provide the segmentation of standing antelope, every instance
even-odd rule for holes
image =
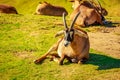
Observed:
[[[86,61],[89,57],[89,50],[90,46],[89,42],[89,38],[86,32],[80,29],[74,28],[74,24],[77,18],[80,13],[79,11],[75,17],[72,23],[71,24],[70,28],[69,29],[66,23],[65,14],[64,12],[63,15],[63,20],[64,22],[65,30],[61,31],[56,34],[56,36],[60,36],[60,35],[64,34],[64,38],[63,36],[62,38],[58,40],[58,42],[51,47],[48,51],[48,52],[43,55],[43,56],[36,60],[35,59],[35,63],[38,63],[44,60],[52,51],[56,51],[58,52],[58,56],[61,58],[59,59],[54,58],[54,60],[57,60],[60,65],[63,65],[63,62],[66,57],[70,62],[82,63],[80,62]]]

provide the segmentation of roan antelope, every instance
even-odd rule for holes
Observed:
[[[99,2],[99,6],[95,6],[91,3],[93,2],[88,1],[76,0],[71,0],[72,3],[73,1],[73,5],[74,11],[71,13],[70,18],[72,21],[74,18],[75,14],[79,12],[80,10],[81,13],[78,17],[75,23],[78,25],[82,26],[83,27],[91,25],[97,23],[103,25],[105,23],[105,19],[104,16],[108,14],[106,10],[105,9],[101,7],[100,3]]]
[[[57,33],[56,36],[60,36],[60,35],[64,34],[64,37],[60,38],[57,43],[52,46],[48,51],[47,53],[46,53],[38,59],[34,61],[36,62],[34,63],[39,63],[45,59],[48,55],[50,55],[51,52],[56,51],[58,52],[58,56],[61,58],[57,59],[59,58],[54,58],[54,60],[58,62],[61,65],[63,65],[63,62],[65,58],[69,60],[70,62],[81,63],[86,61],[89,57],[89,50],[90,46],[89,42],[89,38],[87,34],[88,33],[80,29],[74,28],[74,24],[76,20],[80,13],[81,12],[77,13],[73,21],[70,26],[70,27],[69,29],[66,23],[65,14],[64,12],[63,15],[63,20],[65,28],[65,30],[63,30]]]
[[[55,6],[49,3],[45,2],[42,3],[40,2],[36,9],[36,13],[34,14],[43,15],[56,16],[62,16],[62,13],[65,12],[67,16],[68,13],[64,7],[59,6]]]
[[[8,5],[4,4],[0,4],[0,13],[13,14],[18,14],[17,9],[16,11],[15,7]]]

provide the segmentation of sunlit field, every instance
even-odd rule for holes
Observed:
[[[66,60],[64,61],[64,65],[61,66],[57,63],[52,61],[48,58],[41,64],[34,64],[33,60],[37,59],[47,51],[59,38],[60,37],[56,38],[53,36],[59,31],[64,29],[62,18],[62,17],[47,16],[39,15],[33,15],[34,11],[29,8],[28,13],[27,12],[27,8],[24,9],[23,6],[26,7],[24,1],[24,4],[21,8],[23,9],[18,8],[23,2],[21,1],[12,0],[18,2],[15,5],[20,13],[21,14],[15,15],[17,14],[0,14],[0,80],[120,80],[120,59],[110,56],[102,52],[96,51],[97,50],[91,48],[90,51],[90,58],[85,64],[81,64],[71,63]],[[65,1],[67,0],[63,1],[57,0],[60,2],[59,5],[65,4],[67,2],[68,4],[64,7],[70,12],[72,11],[70,2]],[[118,22],[120,21],[120,17],[115,17],[107,16],[107,19],[112,20],[110,21]],[[36,4],[40,1],[38,1],[34,3],[33,0],[29,0],[30,2],[26,2],[27,5],[31,5],[30,4],[34,6],[33,10],[36,6],[34,5]],[[88,32],[92,31],[94,30],[88,27],[83,29],[87,31]],[[6,3],[13,4],[7,0],[2,0],[1,3]],[[67,17],[67,21],[68,25],[70,24],[69,15]],[[55,4],[57,1],[52,2]],[[101,0],[102,3],[103,0]],[[101,26],[96,26],[99,27]]]

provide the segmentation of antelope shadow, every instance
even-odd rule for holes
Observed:
[[[119,25],[120,23],[120,22],[116,22],[108,21],[107,24],[103,25],[106,27],[112,28],[117,26],[115,25]]]
[[[103,70],[115,68],[120,68],[120,59],[113,58],[108,56],[99,54],[91,53],[90,54],[90,58],[86,63],[86,64],[90,64],[99,66],[98,69],[99,70]]]
[[[96,70],[104,70],[116,68],[120,68],[120,59],[113,58],[108,56],[96,53],[90,53],[90,57],[88,61],[84,63],[86,64],[90,64],[98,66],[98,69]],[[65,61],[64,64],[65,65],[69,65],[72,64],[68,61]],[[45,61],[42,61],[42,62],[37,65],[44,63],[43,62]],[[52,59],[48,58],[46,59],[50,59],[50,60]]]

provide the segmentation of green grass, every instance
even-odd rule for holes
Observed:
[[[37,65],[33,63],[33,59],[34,60],[38,58],[46,52],[58,39],[59,38],[54,38],[55,33],[56,33],[61,30],[64,29],[61,17],[45,16],[31,15],[34,13],[35,9],[38,4],[39,1],[44,1],[42,0],[0,0],[0,3],[4,3],[9,4],[15,6],[20,14],[18,15],[11,14],[11,15],[4,14],[0,14],[0,80],[119,80],[120,78],[119,73],[120,75],[120,59],[118,59],[108,56],[103,53],[96,51],[92,49],[90,51],[90,57],[89,61],[85,64],[82,65],[70,63],[65,60],[64,65],[60,67],[57,63],[49,61],[49,59],[47,59],[41,64]],[[119,12],[117,7],[119,6],[119,0],[114,0],[114,2],[112,3],[108,0],[105,2],[102,0],[99,1],[103,4],[102,5],[111,10],[108,11],[113,12],[113,9],[114,9],[117,14],[113,13],[112,16],[119,16]],[[60,0],[46,0],[49,2],[55,5],[57,5],[64,6],[70,14],[72,12],[71,3],[67,2],[67,0],[62,1]],[[114,21],[120,21],[120,17],[107,17],[107,19]],[[85,29],[86,31],[90,31],[92,29],[86,28]],[[67,18],[68,22],[69,23],[70,23],[69,19],[69,15]],[[116,6],[114,6],[115,8],[112,8],[113,4]],[[111,13],[108,15],[111,16]]]
[[[0,0],[0,3],[3,4],[7,4],[15,6],[19,14],[31,14],[35,13],[36,8],[40,1],[41,2],[46,1],[44,0]],[[111,2],[110,0],[104,0],[106,1],[102,0],[99,0],[102,6],[106,9],[107,9],[108,13],[109,18],[110,17],[112,17],[117,16],[115,17],[119,16],[120,18],[120,9],[119,11],[120,4],[120,0],[115,0]],[[51,3],[51,4],[65,7],[65,9],[69,12],[69,16],[70,14],[73,10],[72,7],[72,3],[69,2],[69,0],[62,0],[64,1],[58,0],[47,0],[47,2]],[[92,0],[95,1],[97,0]]]
[[[92,49],[90,51],[90,57],[89,61],[85,64],[82,65],[70,63],[65,60],[64,65],[60,67],[57,63],[49,61],[49,59],[47,59],[41,64],[37,65],[33,63],[33,59],[34,60],[38,58],[47,51],[50,47],[52,45],[58,40],[58,38],[54,38],[55,33],[63,29],[64,29],[61,17],[45,16],[29,15],[31,14],[21,15],[15,15],[11,14],[11,15],[4,14],[0,14],[0,79],[3,80],[119,80],[120,78],[119,73],[120,75],[120,59],[117,59],[106,55],[100,52],[98,52]],[[68,23],[69,21],[67,17]]]
[[[46,0],[10,0],[12,1],[6,0],[0,0],[0,3],[7,4],[9,4],[15,6],[19,14],[34,14],[37,6],[39,3],[39,2],[43,2]],[[46,1],[54,5],[61,6],[66,8],[68,12],[71,12],[72,11],[72,7],[71,3],[66,0],[63,1],[59,0],[48,0]],[[56,5],[56,3],[57,3],[57,4]]]
[[[118,10],[120,6],[120,0],[115,0],[111,2],[110,0],[99,0],[102,5],[102,6],[106,8],[108,12],[108,16],[110,17],[113,16],[117,16],[115,17],[119,16],[120,18],[120,11]]]

